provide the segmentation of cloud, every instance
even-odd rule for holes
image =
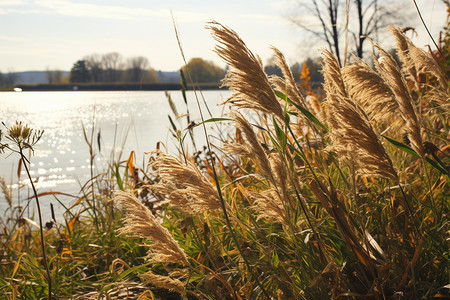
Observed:
[[[15,36],[8,36],[0,35],[0,40],[12,41],[16,41],[23,40],[23,38]]]
[[[34,3],[41,8],[45,9],[52,13],[61,15],[79,17],[105,18],[106,19],[120,19],[125,20],[143,16],[150,17],[157,17],[167,15],[167,12],[159,9],[154,10],[139,8],[133,8],[124,6],[104,5],[89,3],[83,3],[73,2],[66,0],[38,0]]]
[[[30,3],[28,1],[24,0],[2,0],[0,3],[0,7],[11,6],[18,6],[29,5]]]

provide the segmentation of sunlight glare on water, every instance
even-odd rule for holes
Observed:
[[[122,153],[121,160],[126,160],[133,149],[136,153],[137,162],[142,162],[144,153],[155,149],[157,142],[162,141],[170,151],[175,152],[175,144],[169,132],[170,124],[167,116],[172,113],[164,92],[142,91],[138,92],[0,92],[0,114],[4,123],[10,127],[17,120],[29,125],[32,129],[45,131],[41,141],[35,147],[34,155],[30,157],[30,171],[40,192],[55,191],[78,195],[80,188],[90,177],[90,162],[89,149],[85,141],[82,127],[84,123],[89,138],[94,124],[94,133],[93,144],[96,152],[94,168],[94,172],[101,172],[105,170],[113,152],[115,159],[119,160],[118,154]],[[16,192],[19,185],[17,173],[18,157],[14,154],[10,155],[2,154],[0,161],[0,176],[4,176]],[[217,105],[226,99],[230,92],[226,91],[205,91],[203,93],[215,118],[221,115],[223,109]],[[193,94],[188,91],[188,103],[192,120],[198,123],[200,120]],[[179,112],[185,111],[185,105],[180,92],[174,90],[171,94]],[[22,169],[20,184],[25,185],[29,184]],[[200,138],[199,144],[204,142],[201,131],[197,131],[196,139]],[[101,152],[96,141],[99,133],[101,138]],[[0,211],[6,201],[0,201]]]

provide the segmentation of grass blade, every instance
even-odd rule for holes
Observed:
[[[315,124],[323,129],[323,130],[328,131],[327,127],[318,120],[311,112],[304,108],[300,106],[295,103],[288,97],[283,93],[279,91],[275,90],[274,89],[275,94],[280,98],[287,101],[288,102],[293,105],[307,118]]]

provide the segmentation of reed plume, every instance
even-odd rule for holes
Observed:
[[[284,79],[276,75],[271,76],[269,79],[270,83],[278,90],[284,92],[286,88],[288,97],[295,103],[300,106],[309,109],[305,100],[299,89],[291,71],[282,53],[275,47],[271,47],[274,52],[275,56],[275,64],[279,67],[282,72]]]
[[[248,195],[253,202],[253,206],[252,207],[258,215],[257,219],[265,219],[272,222],[277,223],[286,224],[287,217],[285,209],[279,195],[276,190],[272,189],[259,192],[248,192]]]
[[[409,74],[409,78],[413,81],[417,89],[419,89],[418,72],[415,65],[409,52],[410,45],[412,44],[410,40],[404,35],[403,30],[395,26],[388,26],[386,30],[390,31],[393,35],[396,41],[396,47],[397,51],[396,52],[403,64],[402,68],[406,74]]]
[[[157,287],[162,288],[180,293],[180,295],[183,291],[185,287],[185,283],[177,278],[172,277],[170,276],[158,275],[151,271],[148,271],[140,276],[143,280]]]
[[[264,72],[261,60],[250,51],[240,37],[233,30],[212,20],[206,28],[210,30],[213,37],[218,43],[214,51],[231,67],[224,80],[223,85],[234,91],[233,95],[224,102],[230,103],[239,108],[248,108],[268,114],[272,114],[281,120],[284,120],[283,115],[283,111],[279,102],[271,87],[268,77]]]
[[[437,103],[445,116],[450,114],[450,96],[447,92],[442,90],[443,89],[434,89],[427,93],[427,98],[431,101],[433,101]]]
[[[244,139],[244,143],[241,145],[228,143],[226,146],[226,151],[230,153],[239,154],[244,154],[255,159],[259,166],[261,170],[262,175],[268,178],[273,178],[272,172],[269,159],[261,144],[253,130],[252,125],[244,118],[242,114],[236,111],[231,112],[231,117],[235,120],[236,128],[242,132]]]
[[[402,61],[404,66],[412,76],[414,81],[418,84],[418,74],[421,72],[430,74],[436,77],[440,83],[440,87],[443,91],[447,91],[448,85],[448,81],[444,73],[436,61],[431,55],[431,54],[415,46],[410,39],[405,36],[403,32],[398,26],[387,26],[387,30],[391,32],[395,38],[399,56]]]
[[[13,199],[12,191],[8,186],[4,177],[0,177],[0,184],[2,192],[5,198],[8,203],[9,207],[12,207]]]
[[[314,95],[307,95],[305,98],[305,103],[306,101],[307,105],[310,110],[316,117],[320,117],[321,115],[321,105],[318,98]]]
[[[148,255],[149,261],[157,263],[176,263],[185,266],[189,264],[185,253],[179,246],[177,242],[165,227],[164,228],[147,207],[138,199],[129,193],[118,191],[116,191],[113,201],[117,204],[125,208],[127,212],[124,219],[125,225],[119,229],[119,234],[130,234],[136,237],[142,238],[152,242]]]
[[[413,149],[422,156],[425,154],[421,130],[421,127],[418,116],[415,109],[413,100],[406,83],[397,64],[391,55],[380,46],[374,42],[374,45],[380,52],[378,60],[374,58],[374,63],[377,70],[390,88],[395,97],[396,101],[397,101],[400,113],[405,123],[404,128]]]
[[[261,145],[249,122],[239,112],[235,111],[230,114],[235,121],[237,129],[243,134],[243,144],[231,143],[227,143],[224,148],[227,153],[244,155],[255,159],[261,170],[262,175],[268,179],[272,186],[272,188],[261,193],[255,193],[249,192],[249,196],[254,202],[253,208],[259,214],[259,218],[264,218],[276,222],[281,222],[286,219],[286,215],[283,204],[283,200],[288,198],[287,185],[288,181],[286,171],[279,153],[271,153],[268,155]]]
[[[165,154],[160,151],[156,151],[156,158],[152,165],[156,170],[161,179],[161,183],[149,187],[154,191],[166,195],[168,200],[174,208],[189,214],[193,214],[208,211],[220,210],[221,206],[216,189],[212,184],[202,173],[196,165],[188,161],[185,164],[173,156]]]
[[[340,66],[338,62],[332,53],[326,49],[322,49],[322,55],[324,58],[322,62],[322,70],[325,82],[324,87],[325,92],[329,95],[334,95],[340,98],[346,98],[348,97],[346,89],[341,72]]]
[[[330,132],[331,144],[328,149],[335,151],[347,160],[355,163],[356,170],[356,174],[363,176],[382,177],[390,178],[397,181],[398,177],[390,158],[387,154],[382,144],[375,133],[366,114],[358,105],[350,100],[345,89],[337,60],[328,50],[323,50],[324,64],[323,68],[324,72],[325,84],[324,88],[327,92],[327,101],[328,119],[332,129]]]
[[[342,68],[342,76],[347,88],[348,96],[354,101],[360,105],[372,120],[385,123],[386,124],[394,118],[398,109],[398,105],[391,90],[384,80],[362,60],[358,59],[357,61]]]

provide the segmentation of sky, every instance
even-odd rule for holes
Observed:
[[[117,52],[124,57],[143,56],[148,58],[151,66],[156,70],[169,71],[176,71],[184,64],[179,50],[172,20],[173,15],[179,31],[184,52],[187,59],[198,57],[211,61],[224,68],[224,65],[213,51],[214,41],[209,33],[204,27],[208,21],[215,20],[230,27],[238,33],[252,51],[260,56],[265,64],[273,54],[269,47],[273,45],[282,51],[289,63],[300,62],[309,56],[318,56],[318,48],[326,45],[292,25],[289,19],[295,7],[295,0],[159,0],[33,0],[0,0],[0,71],[5,72],[56,69],[69,71],[76,61],[87,55]],[[435,39],[446,22],[446,7],[441,0],[416,0]],[[420,47],[431,43],[420,23],[411,0],[405,0],[405,11],[409,11],[408,20],[403,26],[415,26],[419,35],[412,40]],[[387,38],[380,42],[383,47],[392,42]],[[312,16],[303,15],[305,22]]]

